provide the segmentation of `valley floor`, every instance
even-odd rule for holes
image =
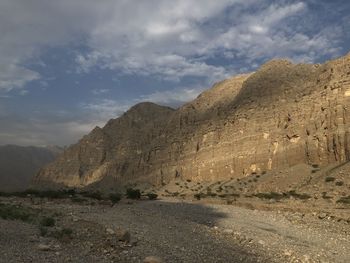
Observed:
[[[350,224],[345,221],[337,222],[326,216],[309,213],[303,214],[298,212],[264,211],[244,208],[231,205],[207,204],[198,202],[167,199],[156,201],[133,201],[123,200],[112,207],[106,204],[76,204],[66,200],[32,203],[29,199],[11,198],[2,198],[2,203],[20,204],[31,207],[55,216],[58,227],[73,229],[72,237],[61,239],[40,236],[37,225],[27,223],[0,219],[0,262],[127,262],[142,262],[146,256],[156,256],[169,263],[176,262],[298,262],[350,262]],[[130,231],[131,238],[125,242],[117,241],[113,232],[119,229]]]

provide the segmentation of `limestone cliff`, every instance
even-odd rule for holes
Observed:
[[[286,60],[274,60],[265,64],[255,73],[240,75],[216,84],[213,88],[203,93],[193,101],[176,110],[149,103],[142,103],[135,106],[119,118],[109,121],[105,127],[95,129],[78,143],[69,148],[55,161],[40,171],[33,181],[35,185],[61,184],[66,186],[83,187],[108,179],[110,185],[120,185],[130,182],[148,182],[154,184],[166,183],[176,177],[198,181],[206,181],[245,176],[252,172],[284,168],[300,163],[326,165],[349,159],[350,138],[349,134],[350,126],[350,55],[320,65],[302,64],[294,64]]]

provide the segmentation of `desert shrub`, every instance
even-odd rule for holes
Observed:
[[[227,199],[226,204],[229,205],[233,204],[233,200],[228,200]]]
[[[269,192],[271,193],[258,193],[253,196],[263,199],[274,199],[279,200],[285,197],[283,194],[278,193],[274,192]]]
[[[41,198],[58,199],[62,199],[67,197],[67,193],[65,191],[55,190],[47,190],[45,191],[40,191],[36,193],[38,194],[32,194],[34,195]]]
[[[176,192],[172,193],[172,196],[174,197],[179,196],[179,192]]]
[[[40,226],[39,229],[40,235],[46,237],[51,237],[61,240],[59,239],[63,239],[72,238],[73,230],[69,228],[65,228],[61,229],[62,228],[52,229],[50,230],[46,227]]]
[[[335,181],[335,178],[333,177],[326,177],[325,180],[325,182],[331,182]]]
[[[66,198],[68,195],[69,194],[65,191],[67,190],[49,190],[41,191],[33,190],[29,189],[21,192],[16,192],[0,193],[0,196],[9,197],[11,196],[22,197],[22,198],[30,196],[34,196],[42,198],[48,198],[55,199]]]
[[[73,230],[69,228],[65,228],[61,229],[55,229],[52,231],[48,231],[47,236],[49,236],[60,240],[61,239],[70,239],[72,238]]]
[[[132,199],[140,199],[141,197],[141,193],[139,189],[128,188],[126,191],[126,194],[127,198]]]
[[[68,195],[73,196],[77,195],[76,194],[76,189],[67,189],[63,191]]]
[[[55,219],[51,217],[45,217],[41,219],[40,224],[41,226],[46,227],[51,227],[55,226]]]
[[[109,196],[109,200],[114,204],[118,203],[121,199],[122,198],[121,194],[117,193],[111,193]]]
[[[319,168],[319,165],[317,164],[312,164],[312,167],[315,168]]]
[[[341,186],[345,183],[342,181],[338,181],[334,184],[337,186]]]
[[[71,198],[71,201],[75,203],[81,203],[88,200],[85,199],[80,197],[75,196]]]
[[[301,194],[297,193],[293,190],[285,194],[287,198],[288,197],[290,197],[291,196],[297,199],[306,200],[306,199],[310,199],[311,197],[310,195],[303,193]]]
[[[157,199],[158,195],[154,193],[147,193],[147,198],[148,196],[149,200],[153,200]]]
[[[103,198],[102,194],[100,193],[102,192],[96,191],[90,192],[88,191],[84,191],[86,192],[81,192],[80,194],[85,197],[88,198],[99,200],[102,200]]]
[[[336,201],[338,202],[336,203],[349,204],[350,206],[350,195],[346,197],[342,197]]]
[[[322,192],[322,198],[325,199],[331,199],[332,197],[327,195],[327,192]]]
[[[266,171],[262,171],[262,175],[266,174],[267,172]]]
[[[48,232],[48,229],[46,227],[40,226],[39,227],[39,231],[40,235],[44,237],[47,236]]]
[[[191,182],[193,181],[189,179],[185,180],[190,183]]]
[[[35,211],[32,209],[21,206],[10,205],[6,204],[1,204],[0,202],[0,218],[2,218],[8,220],[19,220],[27,222],[30,222],[34,220],[36,215]]]
[[[176,182],[175,185],[180,185],[180,183],[178,182]]]
[[[197,198],[195,199],[200,200],[202,198],[202,194],[198,193],[196,193],[195,195],[194,193],[194,198]]]

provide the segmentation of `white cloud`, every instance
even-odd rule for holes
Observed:
[[[76,59],[80,73],[86,73],[95,67],[114,69],[119,74],[154,75],[161,79],[177,81],[187,76],[208,78],[207,84],[224,77],[233,72],[231,68],[208,64],[205,59],[218,53],[225,54],[230,58],[240,58],[247,63],[255,63],[255,60],[269,58],[276,56],[285,56],[315,60],[320,53],[333,55],[338,49],[337,41],[344,32],[337,26],[335,32],[329,37],[329,28],[325,27],[321,32],[303,32],[302,26],[297,26],[299,20],[289,24],[287,19],[302,14],[307,17],[312,10],[308,10],[306,2],[289,1],[227,0],[216,1],[208,0],[154,0],[142,1],[106,0],[102,2],[93,0],[62,0],[58,1],[22,0],[1,0],[0,5],[0,54],[1,60],[0,89],[7,90],[24,87],[26,83],[39,79],[40,75],[24,66],[28,60],[38,58],[41,51],[48,47],[62,46],[71,43],[84,43],[90,52],[77,54]],[[231,6],[236,10],[231,15],[226,13]],[[320,25],[314,24],[320,29]]]
[[[15,88],[23,88],[26,83],[40,78],[40,75],[36,72],[32,71],[20,66],[18,66],[14,64],[7,64],[5,65],[0,62],[0,90],[5,91],[9,91]]]

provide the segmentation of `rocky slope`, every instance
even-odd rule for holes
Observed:
[[[0,191],[17,191],[26,189],[29,186],[31,178],[38,172],[41,167],[53,161],[61,151],[61,149],[56,147],[50,147],[46,148],[40,147],[24,147],[12,145],[8,145],[4,146],[0,146]]]
[[[324,166],[349,160],[350,139],[349,135],[350,77],[350,53],[346,56],[321,65],[301,64],[293,64],[286,60],[274,60],[265,64],[255,73],[237,76],[219,83],[193,101],[176,110],[149,103],[142,103],[135,106],[119,118],[110,121],[102,129],[97,127],[88,135],[64,152],[58,159],[41,170],[32,182],[37,186],[61,185],[76,187],[95,185],[101,187],[110,187],[123,185],[127,183],[144,182],[156,185],[166,184],[175,178],[190,179],[194,181],[210,181],[224,179],[245,177],[253,173],[286,168],[299,164]]]

